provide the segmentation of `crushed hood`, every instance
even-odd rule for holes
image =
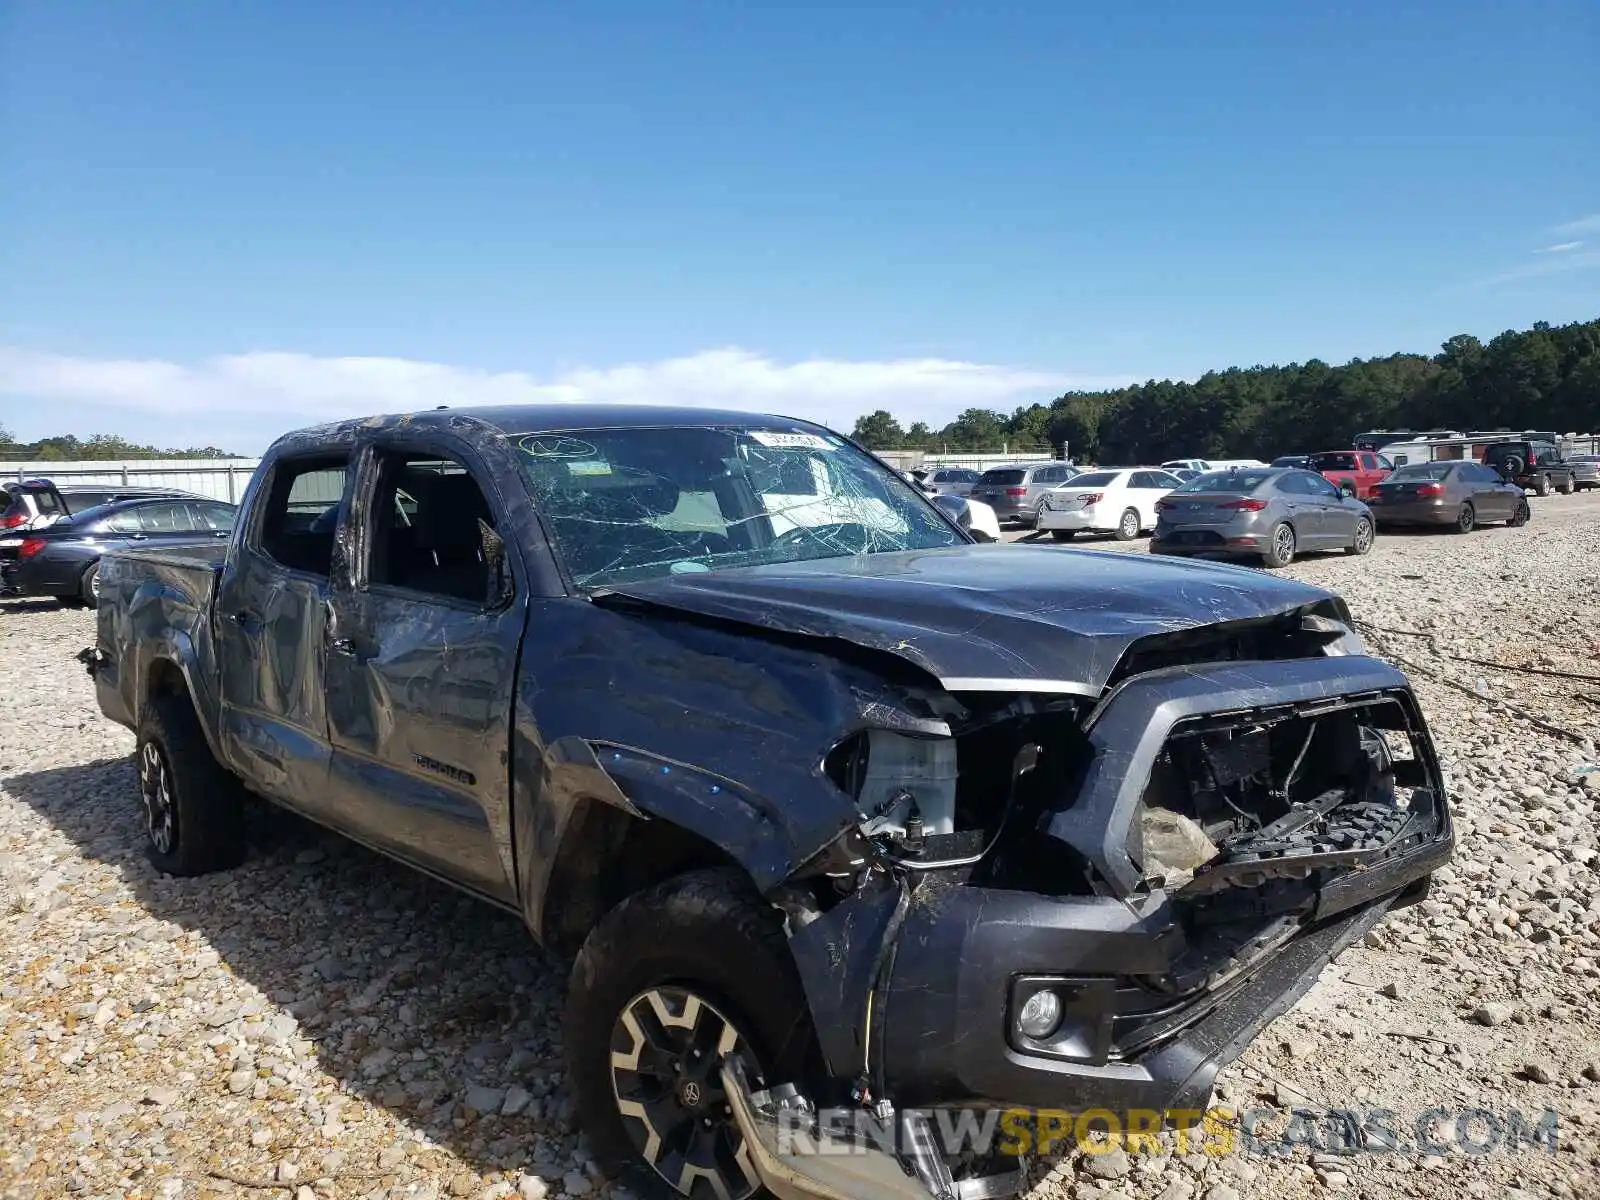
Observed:
[[[932,674],[950,691],[1025,690],[1098,695],[1128,647],[1141,638],[1214,624],[1274,616],[1330,598],[1322,589],[1244,568],[1131,554],[983,543],[935,550],[892,552],[669,576],[608,586],[592,596],[599,603],[641,603],[792,634],[839,639],[896,655]]]

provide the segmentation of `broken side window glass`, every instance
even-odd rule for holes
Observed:
[[[720,426],[581,430],[513,436],[527,481],[551,537],[574,582],[582,588],[667,574],[726,569],[809,559],[952,546],[966,540],[914,488],[843,439],[815,432]]]

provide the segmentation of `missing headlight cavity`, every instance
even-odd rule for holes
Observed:
[[[1080,726],[1082,702],[1072,699],[976,694],[963,697],[965,711],[950,722],[951,736],[939,738],[873,728],[857,733],[834,748],[823,765],[834,784],[856,798],[863,819],[862,832],[889,849],[895,860],[908,867],[1002,855],[1021,831],[1035,829],[1041,810],[1069,803],[1071,774],[1080,769],[1087,742]]]
[[[1230,867],[1226,886],[1255,885],[1270,879],[1301,879],[1317,868],[1355,864],[1350,856],[1382,849],[1400,836],[1427,781],[1405,709],[1392,697],[1376,697],[1365,702],[1318,709],[1195,719],[1176,725],[1153,769],[1128,849],[1149,886],[1184,887],[1223,863]]]

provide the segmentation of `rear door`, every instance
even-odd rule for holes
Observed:
[[[527,588],[518,586],[515,539],[502,540],[504,504],[481,465],[454,440],[434,436],[376,439],[362,456],[356,495],[347,523],[352,569],[335,583],[326,673],[332,759],[329,789],[354,835],[485,894],[507,902],[514,899],[508,756],[516,666],[525,619]]]
[[[1176,485],[1176,481],[1160,472],[1146,470],[1133,472],[1130,479],[1130,496],[1140,514],[1142,527],[1153,527],[1156,521],[1156,503]]]
[[[325,681],[330,590],[336,555],[335,523],[326,515],[342,506],[351,472],[349,451],[273,458],[252,486],[244,535],[235,541],[221,575],[214,604],[214,635],[218,649],[222,749],[229,765],[266,794],[329,824],[342,825],[340,813],[328,796],[329,754]]]

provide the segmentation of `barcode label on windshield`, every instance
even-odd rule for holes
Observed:
[[[750,437],[759,444],[771,448],[829,450],[833,447],[830,442],[820,435],[800,432],[782,432],[766,430],[751,430]]]

